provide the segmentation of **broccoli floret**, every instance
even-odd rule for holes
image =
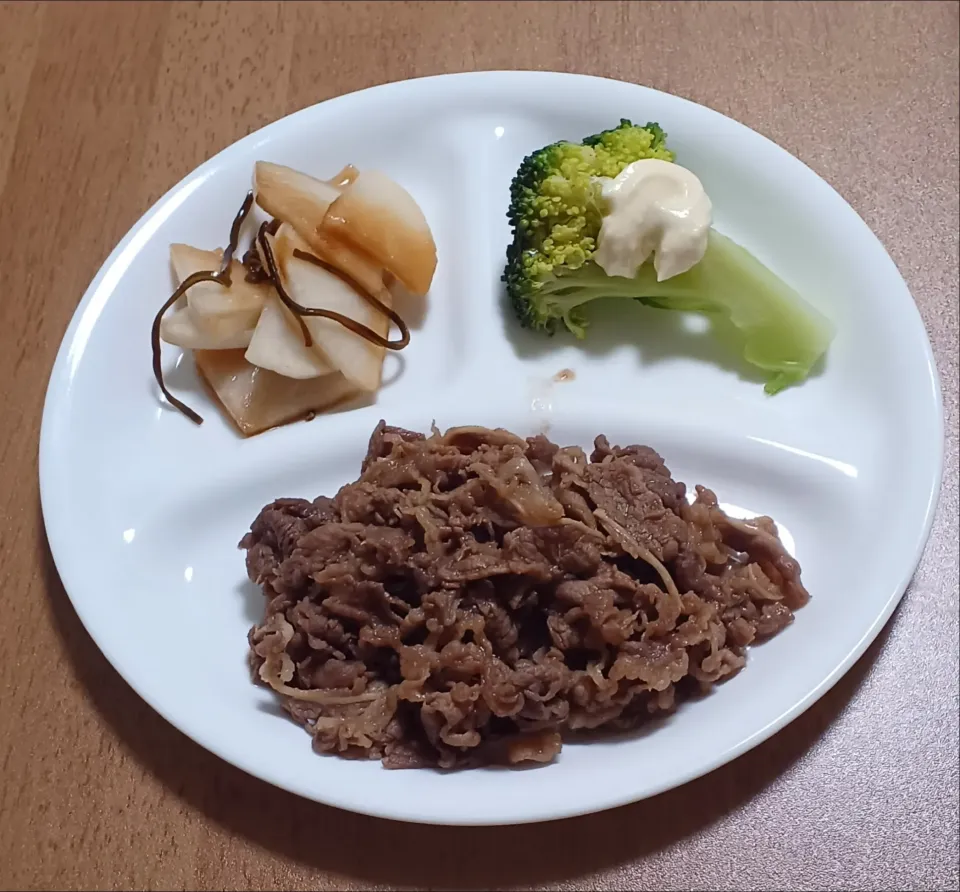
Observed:
[[[650,157],[672,162],[675,156],[665,145],[665,134],[655,122],[639,128],[624,118],[617,127],[586,138],[581,144],[562,141],[543,148],[525,158],[512,182],[508,218],[514,233],[514,239],[507,252],[507,264],[503,277],[514,309],[523,325],[554,332],[560,319],[551,308],[538,299],[538,293],[544,284],[583,267],[593,255],[602,220],[599,188],[592,177],[615,177],[633,161]],[[561,319],[569,329],[582,336],[585,323],[573,306]]]
[[[744,249],[711,229],[705,257],[689,271],[658,283],[651,261],[642,265],[634,278],[610,277],[592,260],[604,215],[596,177],[614,178],[631,162],[649,158],[674,161],[663,130],[654,122],[640,128],[624,118],[617,127],[586,138],[579,144],[561,140],[525,157],[512,183],[508,218],[514,233],[502,278],[514,311],[522,326],[552,334],[563,326],[581,339],[586,332],[585,304],[598,298],[626,297],[656,308],[726,315],[744,337],[743,358],[767,373],[766,391],[772,394],[806,378],[833,338],[832,324]]]

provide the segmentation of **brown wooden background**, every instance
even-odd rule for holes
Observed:
[[[7,888],[346,888],[522,886],[611,889],[882,888],[958,888],[958,499],[957,466],[958,290],[958,7],[957,3],[617,3],[30,3],[0,3],[0,651],[0,886]],[[127,688],[82,630],[47,556],[38,504],[35,455],[44,387],[60,337],[85,287],[110,249],[154,199],[213,152],[283,114],[337,94],[390,80],[448,71],[527,67],[610,75],[668,90],[730,114],[791,150],[837,187],[881,237],[908,280],[931,334],[944,384],[948,438],[944,488],[934,533],[913,586],[892,622],[856,668],[814,709],[753,753],[683,789],[607,814],[540,827],[470,830],[402,826],[333,811],[275,790],[218,761],[167,725]]]

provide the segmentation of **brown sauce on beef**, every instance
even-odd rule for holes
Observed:
[[[265,616],[249,635],[255,677],[277,690],[288,713],[311,733],[317,751],[380,760],[388,767],[463,767],[492,762],[551,761],[571,732],[629,729],[674,709],[678,701],[734,674],[744,666],[746,646],[781,631],[807,599],[797,562],[784,550],[769,517],[743,523],[726,517],[711,491],[698,487],[692,504],[656,452],[645,446],[614,447],[600,435],[590,456],[578,447],[560,448],[541,436],[525,440],[501,429],[461,428],[427,437],[380,423],[373,433],[359,478],[330,498],[277,500],[263,509],[242,541],[250,578],[264,587]]]

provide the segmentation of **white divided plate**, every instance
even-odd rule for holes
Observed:
[[[307,108],[245,138],[199,167],[152,207],[112,252],[79,304],[54,365],[44,412],[40,449],[41,502],[56,565],[83,624],[118,671],[164,717],[206,748],[248,772],[295,793],[340,807],[401,820],[466,824],[516,823],[576,815],[645,798],[712,770],[771,736],[828,690],[872,641],[897,604],[922,553],[937,495],[942,463],[942,415],[937,376],[926,334],[908,289],[880,243],[846,202],[810,169],[764,137],[706,107],[635,85],[566,74],[505,72],[446,76],[385,85]],[[652,733],[565,747],[555,764],[533,770],[399,771],[314,754],[307,733],[283,717],[270,695],[248,679],[246,633],[261,611],[261,596],[247,580],[238,542],[261,507],[275,497],[331,494],[357,475],[370,431],[380,417],[409,428],[483,423],[587,446],[602,431],[615,443],[647,443],[661,452],[678,480],[711,486],[730,509],[774,516],[800,561],[813,599],[784,634],[750,652],[746,670],[700,702],[686,704]],[[152,316],[171,288],[170,242],[221,247],[258,159],[273,160],[324,177],[346,164],[383,169],[418,199],[436,236],[440,261],[427,308],[408,349],[390,361],[377,405],[296,424],[243,441],[210,402],[177,350],[165,348],[170,385],[208,419],[200,428],[161,402],[151,373],[148,337]],[[599,308],[584,343],[521,332],[503,303],[499,279],[509,232],[505,217],[510,179],[525,154],[560,138],[577,139],[616,124],[620,117],[661,122],[681,163],[698,173],[714,203],[716,227],[747,247],[836,322],[838,332],[822,372],[801,386],[769,398],[735,357],[685,318],[624,301]],[[568,367],[575,379],[556,384],[554,374]]]

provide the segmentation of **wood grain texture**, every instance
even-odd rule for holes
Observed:
[[[958,233],[958,7],[956,3],[199,3],[0,3],[0,592],[0,888],[310,889],[510,887],[615,889],[958,888],[958,872]],[[879,235],[906,276],[932,337],[944,386],[948,444],[944,489],[931,542],[909,593],[877,644],[822,702],[757,750],[688,787],[613,812],[534,828],[467,830],[404,826],[337,812],[276,790],[220,762],[167,725],[120,680],[79,624],[48,557],[38,505],[36,455],[44,387],[60,338],[84,289],[109,251],[152,201],[201,161],[246,133],[300,107],[375,83],[434,73],[492,68],[540,68],[609,75],[667,90],[730,114],[791,150],[837,187]]]

